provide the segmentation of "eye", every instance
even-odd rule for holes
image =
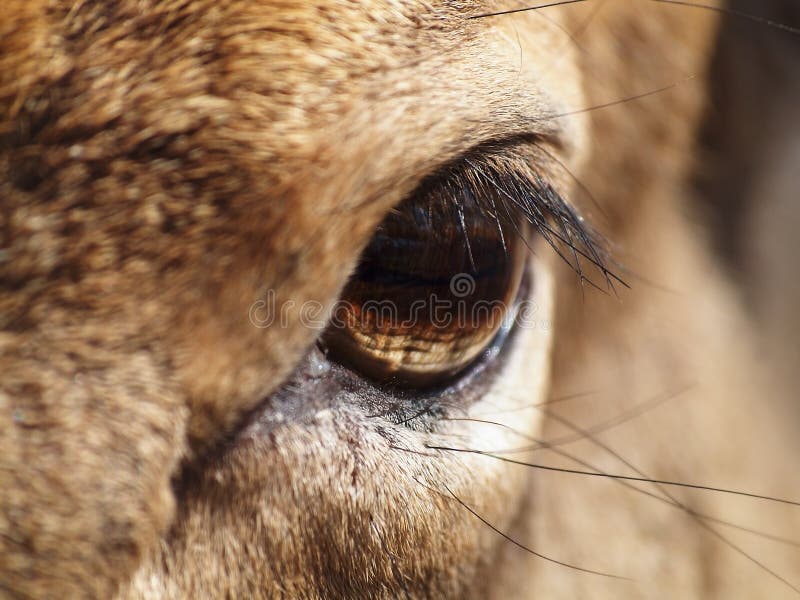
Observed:
[[[466,369],[488,350],[498,346],[514,319],[516,302],[528,254],[520,225],[500,216],[468,187],[440,183],[425,186],[386,217],[364,252],[359,265],[345,289],[323,340],[329,356],[370,380],[402,387],[418,388],[445,383]]]

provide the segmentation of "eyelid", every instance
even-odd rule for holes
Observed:
[[[434,193],[451,195],[450,201],[458,205],[460,195],[470,194],[478,200],[491,218],[513,224],[527,222],[580,278],[581,282],[604,291],[613,291],[615,284],[630,287],[611,267],[617,265],[610,253],[607,242],[577,208],[562,195],[544,174],[545,168],[536,169],[535,164],[550,165],[555,161],[543,153],[531,136],[521,136],[510,140],[490,142],[477,147],[424,181],[416,193]],[[602,283],[594,282],[590,276],[592,272],[602,277]]]

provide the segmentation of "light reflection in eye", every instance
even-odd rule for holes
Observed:
[[[455,203],[451,194],[438,194],[420,194],[407,201],[387,217],[363,254],[359,267],[346,287],[324,338],[324,343],[333,357],[374,381],[410,387],[420,387],[441,383],[459,373],[491,346],[498,333],[513,320],[514,307],[527,256],[527,249],[515,226],[491,214],[466,193]]]

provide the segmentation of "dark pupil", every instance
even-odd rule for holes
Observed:
[[[427,194],[408,201],[387,217],[363,254],[360,265],[349,283],[337,308],[327,339],[329,348],[340,358],[372,378],[404,385],[427,385],[450,377],[467,366],[491,343],[513,308],[523,264],[519,233],[470,198],[460,198],[458,203]]]

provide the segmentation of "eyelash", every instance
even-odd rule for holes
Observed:
[[[489,152],[476,152],[445,168],[421,186],[420,193],[438,193],[457,206],[462,202],[462,198],[471,195],[486,211],[487,216],[498,223],[498,229],[504,223],[513,227],[522,236],[519,226],[521,222],[529,224],[579,277],[581,282],[604,292],[614,292],[615,284],[630,287],[612,268],[616,263],[610,253],[607,242],[565,198],[540,175],[527,168],[520,168],[519,159]],[[586,273],[586,263],[603,278],[603,284],[596,283]]]

